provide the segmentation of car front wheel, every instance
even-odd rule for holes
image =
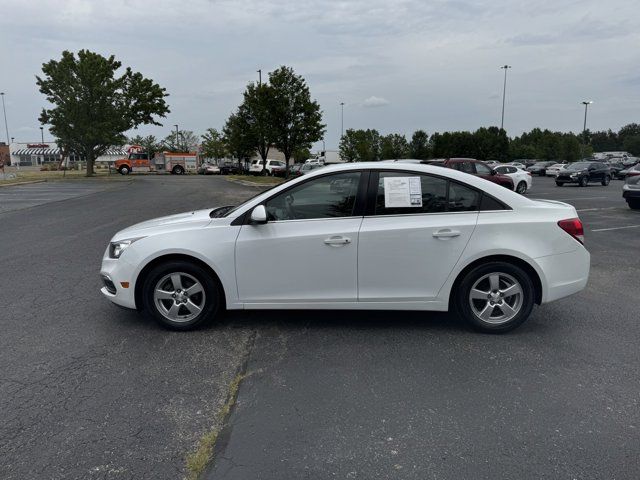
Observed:
[[[585,175],[585,177],[580,178],[579,182],[579,186],[582,187],[586,187],[588,184],[588,179]]]
[[[221,303],[221,290],[218,284],[205,269],[196,264],[185,261],[172,261],[158,265],[153,268],[146,277],[143,284],[143,301],[145,311],[163,326],[176,330],[189,330],[202,325],[213,318],[219,311]]]
[[[602,181],[602,185],[605,186],[609,185],[611,179],[610,176],[606,175]]]
[[[558,187],[561,187],[565,184],[562,182],[557,181],[555,182]]]
[[[532,280],[526,272],[518,266],[504,262],[491,262],[479,266],[470,271],[462,280],[455,299],[455,306],[458,313],[477,330],[488,333],[503,333],[514,329],[526,321],[532,310],[535,297],[535,292]]]

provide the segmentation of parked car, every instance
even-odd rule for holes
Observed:
[[[637,175],[629,176],[626,180],[623,186],[623,197],[627,203],[630,208],[636,210],[640,209],[640,170]]]
[[[571,164],[556,177],[556,186],[562,186],[566,183],[576,183],[582,187],[586,187],[589,182],[599,182],[604,186],[608,185],[611,178],[611,174],[608,166],[602,162],[579,161]]]
[[[228,161],[224,162],[220,165],[220,173],[223,175],[234,175],[243,173],[243,169],[239,165],[239,164],[235,162]]]
[[[166,327],[181,330],[193,329],[216,317],[224,309],[386,309],[453,311],[480,331],[497,333],[511,330],[527,320],[535,304],[545,304],[583,290],[588,280],[590,256],[583,244],[583,227],[573,206],[559,202],[529,199],[485,180],[455,170],[424,165],[369,162],[326,167],[277,186],[237,206],[212,208],[147,221],[118,232],[111,240],[102,261],[103,296],[117,305],[144,311]],[[339,181],[340,188],[330,188]]]
[[[563,170],[566,169],[567,165],[566,163],[557,163],[550,166],[546,169],[546,176],[552,176],[554,177]]]
[[[324,166],[323,164],[313,163],[306,163],[302,164],[297,164],[292,167],[290,171],[290,176],[294,177],[304,175],[316,169],[320,168]]]
[[[526,168],[526,170],[533,174],[531,175],[536,174],[540,176],[546,176],[546,169],[551,166],[556,164],[558,162],[552,161],[540,161]]]
[[[216,174],[220,174],[221,172],[220,168],[216,165],[208,162],[203,162],[197,169],[197,173],[200,174],[209,175]]]
[[[520,169],[526,170],[526,168],[527,168],[525,164],[518,162],[509,162],[508,165],[510,165]]]
[[[249,174],[259,175],[261,174],[272,175],[279,172],[286,167],[285,163],[282,161],[270,159],[266,159],[266,167],[267,168],[263,169],[264,162],[260,159],[256,159],[251,162],[249,170]]]
[[[618,175],[621,171],[626,169],[622,162],[605,162],[610,169],[612,179],[620,179],[619,175]]]
[[[498,173],[480,161],[469,158],[451,158],[442,162],[442,166],[454,169],[466,173],[480,177],[502,186],[511,190],[514,190],[514,185],[513,180],[509,177]]]
[[[623,180],[627,178],[628,175],[634,176],[636,170],[640,165],[640,164],[636,164],[619,171],[616,174],[616,178]]]
[[[514,189],[518,194],[523,194],[532,187],[532,177],[531,173],[511,165],[501,165],[494,168],[494,170],[499,174],[509,176],[512,180],[514,185]]]
[[[491,168],[494,168],[500,165],[502,163],[496,160],[486,160],[484,163]]]

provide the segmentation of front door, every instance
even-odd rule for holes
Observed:
[[[429,301],[435,298],[462,254],[475,228],[478,217],[480,194],[475,190],[456,182],[451,182],[444,178],[421,174],[383,171],[379,173],[375,209],[374,215],[364,217],[360,231],[358,251],[358,268],[359,302],[391,301],[396,302]],[[419,177],[422,200],[414,206],[401,208],[389,206],[390,196],[385,197],[385,180],[394,177]]]
[[[362,220],[358,198],[358,192],[363,174],[359,172],[348,172],[317,177],[277,194],[265,201],[268,219],[267,224],[243,225],[236,243],[236,271],[239,299],[246,304],[353,302],[357,300],[357,263],[358,233]]]

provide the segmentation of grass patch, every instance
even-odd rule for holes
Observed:
[[[5,167],[5,173],[4,177],[0,173],[0,185],[6,185],[24,182],[43,180],[49,181],[64,180],[74,180],[91,178],[95,178],[103,180],[121,180],[126,178],[116,172],[109,175],[106,170],[97,172],[91,177],[86,177],[86,173],[84,170],[80,171],[75,170],[61,171],[41,171],[33,169],[27,169],[17,170],[13,168],[9,169]]]
[[[230,175],[227,177],[231,180],[238,180],[264,185],[276,185],[281,183],[285,181],[285,179],[281,177],[259,176],[261,175],[252,176],[254,175]]]
[[[201,437],[195,451],[186,457],[186,464],[188,473],[187,480],[197,480],[202,474],[207,465],[210,463],[213,457],[213,451],[220,432],[236,401],[239,387],[243,379],[246,378],[247,374],[237,374],[229,386],[229,392],[227,400],[217,415],[214,429],[208,432]]]

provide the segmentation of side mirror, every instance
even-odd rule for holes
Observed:
[[[497,175],[498,173],[496,169],[491,169],[491,175]]]
[[[257,205],[253,210],[250,217],[251,224],[263,224],[267,223],[267,214],[266,209],[264,205]]]

